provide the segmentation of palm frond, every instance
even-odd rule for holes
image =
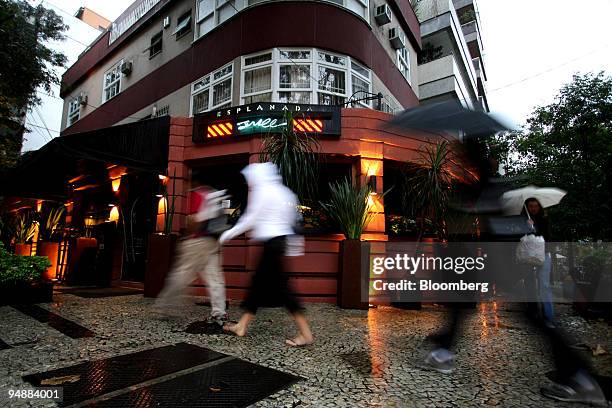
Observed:
[[[259,160],[263,162],[269,161],[276,164],[285,184],[296,193],[301,201],[314,197],[316,193],[319,164],[318,153],[320,149],[320,145],[317,139],[303,132],[295,131],[293,127],[293,115],[287,111],[285,118],[287,125],[280,134],[266,134],[263,139],[263,145]]]
[[[321,204],[330,217],[336,222],[347,239],[360,239],[363,232],[374,216],[370,211],[369,197],[370,189],[368,186],[357,186],[351,183],[349,179],[329,184],[330,188],[331,197],[328,202]]]

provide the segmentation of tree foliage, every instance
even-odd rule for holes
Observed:
[[[610,172],[612,165],[612,78],[602,73],[575,75],[570,83],[563,86],[553,103],[535,109],[529,118],[523,131],[506,135],[500,142],[509,147],[508,172],[512,175],[524,175],[528,183],[544,186],[556,186],[569,192],[561,204],[550,209],[554,239],[566,240],[587,239],[610,239],[612,235],[612,176]]]
[[[66,56],[48,47],[49,41],[64,40],[63,32],[68,28],[54,11],[46,9],[41,5],[35,7],[23,0],[0,0],[0,33],[2,37],[0,44],[0,112],[0,168],[12,165],[18,156],[21,146],[21,136],[23,129],[23,118],[27,108],[41,103],[35,92],[40,87],[50,94],[52,85],[60,83],[54,68],[65,66]]]

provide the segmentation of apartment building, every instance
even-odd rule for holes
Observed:
[[[451,99],[459,100],[464,106],[472,109],[489,111],[486,87],[487,80],[483,52],[484,48],[481,33],[481,24],[476,0],[421,0],[415,3],[415,7],[420,23],[423,48],[419,60],[418,72],[419,84],[419,96],[422,103]]]
[[[367,0],[290,1],[251,0],[138,0],[131,5],[87,51],[62,76],[62,96],[65,102],[62,117],[62,133],[67,134],[139,120],[164,114],[188,117],[203,111],[261,101],[332,105],[347,104],[350,98],[359,99],[369,94],[383,94],[381,100],[362,100],[354,105],[394,112],[417,104],[419,97],[417,57],[421,47],[420,26],[412,8],[407,0],[372,1]]]

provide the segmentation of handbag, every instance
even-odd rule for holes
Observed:
[[[544,264],[545,258],[545,241],[543,237],[532,234],[526,234],[521,238],[516,250],[516,259],[518,263],[534,266],[540,266]],[[527,215],[531,221],[529,213],[526,208]]]

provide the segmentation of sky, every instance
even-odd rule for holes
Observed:
[[[514,0],[510,1],[494,0],[480,0],[477,2],[482,28],[482,40],[484,44],[484,62],[487,75],[488,99],[491,111],[505,115],[516,124],[523,125],[534,107],[550,104],[563,84],[570,82],[574,73],[580,73],[604,71],[612,76],[612,0]]]
[[[48,45],[52,48],[63,52],[68,58],[67,68],[74,63],[81,52],[85,50],[86,46],[96,39],[101,32],[73,17],[77,10],[82,6],[88,7],[112,21],[131,3],[129,1],[113,0],[102,1],[98,0],[42,0],[43,7],[53,10],[64,19],[64,23],[68,25],[69,29],[66,33],[66,39],[61,42],[53,42]],[[53,138],[59,135],[63,105],[63,101],[59,97],[59,85],[53,87],[53,91],[50,95],[45,91],[38,92],[38,96],[41,100],[41,104],[30,110],[26,116],[26,127],[32,132],[24,134],[24,140],[23,151],[35,150],[41,147]],[[56,69],[58,76],[64,73],[65,68]],[[30,0],[31,4],[38,5],[41,0]]]
[[[480,15],[485,68],[487,75],[488,100],[491,111],[502,114],[517,126],[523,125],[535,107],[551,103],[563,84],[570,82],[574,73],[598,72],[603,70],[612,76],[612,0],[476,0]],[[79,7],[85,6],[113,21],[130,4],[132,0],[42,0],[44,6],[56,10],[71,27],[66,40],[58,46],[70,57],[68,67],[85,48],[84,43],[88,43],[97,37],[98,32],[72,17]],[[27,120],[33,133],[25,134],[24,151],[37,149],[59,134],[62,108],[62,101],[58,99],[59,91],[59,87],[53,92],[55,97],[40,95],[44,103],[29,114]]]

